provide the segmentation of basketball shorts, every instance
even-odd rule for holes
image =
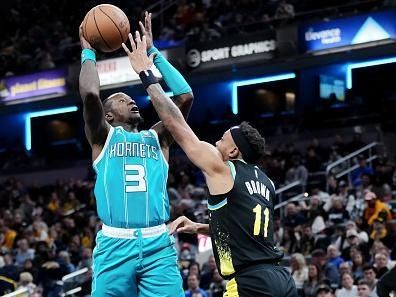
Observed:
[[[237,272],[234,278],[227,283],[226,291],[223,296],[226,297],[297,297],[297,292],[294,281],[289,272],[283,267],[271,264],[257,264]]]
[[[177,262],[177,254],[174,245],[174,237],[169,235],[165,224],[156,227],[133,229],[125,229],[110,227],[103,225],[102,230],[98,232],[96,239],[96,246],[93,253],[93,258],[92,297],[108,296],[149,297],[180,297],[185,296],[182,287],[182,281]]]

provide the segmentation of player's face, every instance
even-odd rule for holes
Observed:
[[[227,130],[220,139],[216,143],[216,147],[220,152],[222,155],[224,161],[231,159],[236,157],[236,155],[234,156],[236,150],[237,152],[237,147],[231,135],[230,130]]]
[[[142,119],[140,114],[139,109],[134,100],[129,96],[123,93],[118,93],[112,96],[115,96],[110,100],[112,100],[111,111],[114,117],[113,121],[118,122],[124,123],[133,124],[139,123]]]

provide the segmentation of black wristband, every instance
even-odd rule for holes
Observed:
[[[145,89],[147,89],[151,84],[155,84],[158,83],[158,79],[156,78],[151,70],[144,70],[139,73],[139,76]]]

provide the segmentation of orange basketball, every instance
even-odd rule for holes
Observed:
[[[91,9],[86,15],[83,22],[83,37],[97,50],[103,52],[112,52],[120,48],[122,43],[126,42],[130,30],[130,26],[128,18],[122,10],[114,5],[106,4],[101,4]]]

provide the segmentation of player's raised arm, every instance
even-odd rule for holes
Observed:
[[[128,55],[130,61],[133,68],[139,75],[145,88],[150,96],[157,113],[165,126],[173,136],[176,142],[180,145],[191,161],[207,175],[211,176],[229,169],[223,161],[221,155],[215,147],[208,143],[199,140],[198,138],[186,122],[181,112],[168,96],[164,92],[157,80],[150,70],[154,53],[147,57],[146,52],[146,38],[144,35],[141,39],[139,32],[136,32],[136,45],[131,33],[129,37],[132,49],[132,52],[123,44],[124,49]]]
[[[174,99],[173,100],[176,105],[181,111],[184,117],[187,118],[193,102],[193,98],[192,89],[178,70],[171,65],[154,45],[153,42],[151,18],[151,13],[145,12],[145,16],[144,25],[141,21],[139,24],[142,35],[146,36],[147,54],[155,54],[154,60],[154,64],[160,72],[164,80],[174,95]],[[166,157],[168,157],[168,149],[174,140],[172,136],[161,121],[152,127],[158,134],[162,149],[165,153]]]
[[[96,59],[94,50],[89,43],[84,37],[82,32],[82,28],[80,25],[79,32],[80,40],[83,51],[82,52],[82,62],[79,80],[79,89],[81,97],[83,101],[83,113],[85,124],[85,132],[88,140],[92,148],[96,148],[101,149],[105,142],[109,129],[109,127],[105,120],[104,110],[99,95],[99,78],[96,67]],[[93,150],[93,159],[98,154]]]

